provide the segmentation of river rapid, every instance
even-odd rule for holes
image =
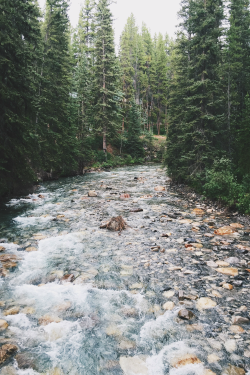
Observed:
[[[245,219],[224,213],[217,208],[200,203],[194,196],[183,196],[171,189],[165,171],[158,166],[152,165],[116,169],[110,172],[98,172],[42,184],[34,194],[11,200],[1,207],[0,224],[0,260],[2,264],[0,283],[0,359],[1,375],[31,375],[36,374],[63,375],[166,375],[212,375],[216,374],[231,375],[250,374],[249,278],[250,266],[249,227]],[[100,225],[112,218],[121,215],[129,226],[121,233],[100,229]],[[222,227],[229,228],[226,234],[214,233]],[[95,191],[98,197],[88,197],[88,191]],[[123,193],[130,194],[130,198],[121,198]]]

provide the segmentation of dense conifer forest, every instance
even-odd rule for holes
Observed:
[[[86,0],[80,12],[78,25],[75,29],[71,27],[68,16],[69,0],[46,0],[46,9],[42,13],[36,0],[0,0],[0,196],[15,192],[21,186],[41,180],[83,173],[85,166],[109,168],[116,165],[142,163],[146,160],[163,161],[168,168],[169,175],[178,183],[187,183],[206,196],[219,200],[250,214],[250,91],[250,17],[249,0],[181,0],[180,21],[175,40],[171,40],[168,35],[152,35],[145,23],[139,28],[133,13],[128,19],[120,39],[119,50],[115,50],[113,23],[109,0]],[[166,147],[152,155],[153,135],[166,136]]]

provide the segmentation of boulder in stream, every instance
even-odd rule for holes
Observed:
[[[103,229],[105,228],[112,231],[121,231],[127,228],[128,225],[127,224],[121,216],[117,216],[119,217],[114,217],[107,223],[100,226],[101,229]]]

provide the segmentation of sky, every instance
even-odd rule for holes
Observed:
[[[177,13],[180,8],[180,0],[117,0],[110,6],[114,17],[115,38],[116,46],[118,46],[120,37],[128,17],[133,13],[137,21],[139,28],[144,21],[153,34],[161,32],[164,36],[167,32],[171,38],[175,36],[176,26],[178,23]],[[75,27],[77,24],[81,5],[84,0],[71,0],[71,4],[69,13],[71,24]],[[38,0],[43,9],[46,0]]]

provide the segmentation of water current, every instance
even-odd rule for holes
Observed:
[[[202,237],[204,219],[193,213],[189,202],[168,190],[166,172],[158,166],[137,166],[126,168],[120,168],[110,172],[89,173],[85,175],[42,184],[34,194],[9,201],[1,207],[0,226],[2,273],[0,280],[0,318],[3,325],[0,335],[0,345],[9,343],[17,346],[19,350],[2,362],[1,374],[99,375],[155,375],[220,374],[229,364],[242,371],[225,375],[242,375],[248,371],[249,358],[242,353],[247,351],[247,328],[242,334],[229,333],[230,319],[229,304],[233,304],[235,310],[242,308],[240,314],[248,314],[242,306],[248,309],[248,286],[244,284],[239,295],[222,293],[234,293],[221,288],[221,282],[230,280],[230,275],[220,275],[211,267],[212,275],[204,266],[214,252],[210,244],[201,243],[212,239]],[[128,224],[128,228],[120,233],[99,228],[101,224],[120,214]],[[199,308],[197,299],[208,297],[215,303],[211,308]],[[193,320],[183,320],[177,316],[183,307],[195,315]],[[184,247],[185,237],[194,237],[194,248],[189,251]],[[97,197],[88,197],[89,190],[97,192]],[[180,298],[180,290],[189,295],[186,299]],[[120,199],[122,193],[130,194],[130,198]],[[164,186],[166,190],[160,191],[156,186]],[[237,236],[231,237],[230,247]]]

